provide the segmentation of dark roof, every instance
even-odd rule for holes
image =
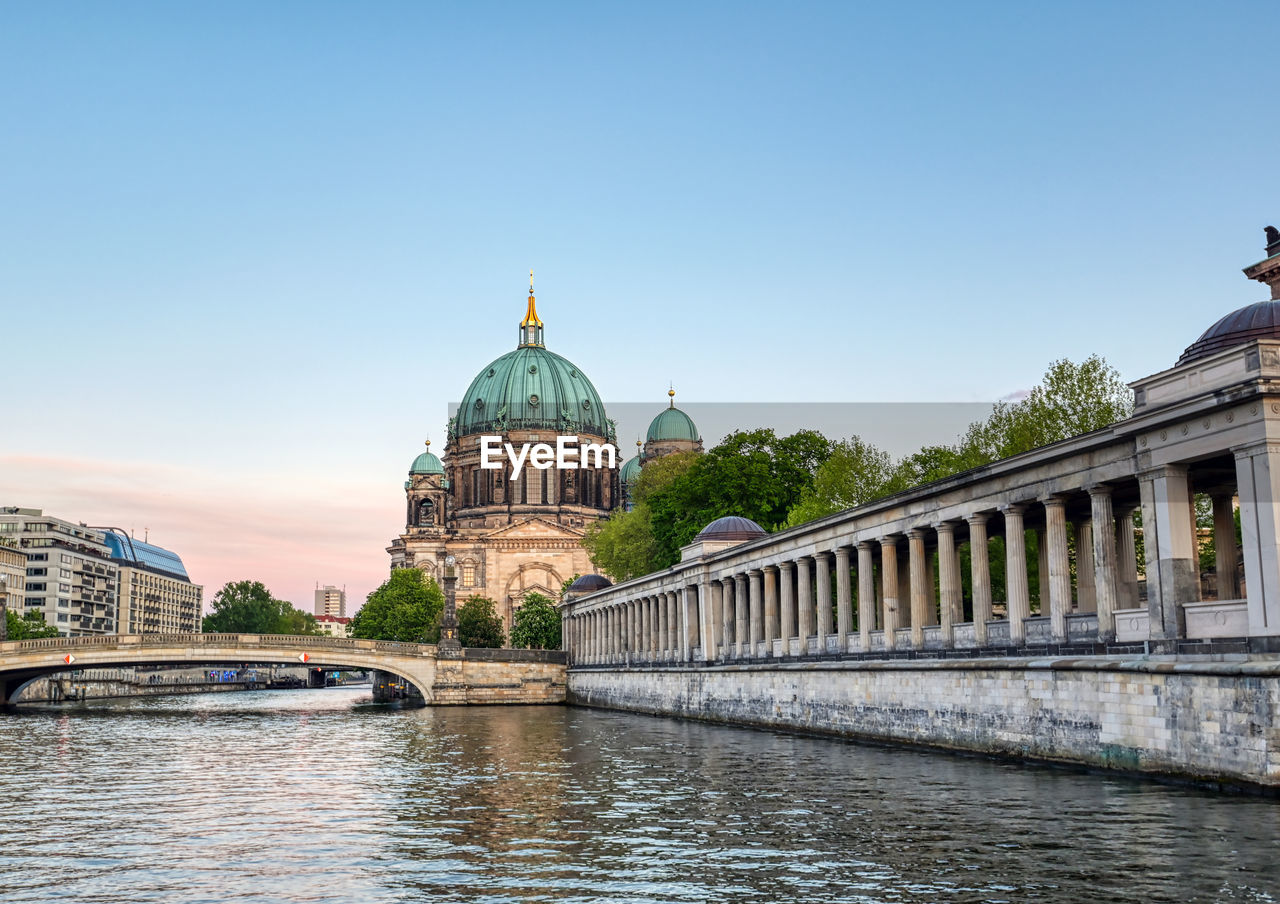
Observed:
[[[127,535],[108,529],[104,534],[104,541],[110,551],[110,558],[117,563],[141,567],[152,571],[165,573],[188,581],[190,580],[182,561],[178,555],[161,547],[131,538]]]
[[[727,516],[715,520],[702,529],[696,536],[694,540],[748,540],[766,536],[767,532],[755,522],[749,519],[738,516]]]
[[[588,593],[597,591],[612,586],[611,582],[601,575],[595,574],[587,574],[576,579],[568,588],[568,592],[575,593]]]
[[[1219,351],[1261,338],[1280,338],[1280,301],[1268,300],[1243,307],[1224,316],[1203,333],[1199,339],[1187,348],[1179,359],[1178,364],[1183,364],[1202,358]]]

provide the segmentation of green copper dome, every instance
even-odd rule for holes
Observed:
[[[409,472],[411,476],[422,475],[439,475],[445,473],[440,459],[428,450],[420,454],[414,461]]]
[[[648,428],[647,441],[681,440],[696,441],[700,438],[697,428],[691,418],[681,410],[672,406],[665,410],[655,417]]]
[[[612,441],[612,429],[600,398],[590,380],[570,361],[546,349],[543,340],[543,324],[537,315],[531,289],[526,317],[520,324],[520,341],[517,349],[499,357],[477,375],[464,394],[456,416],[450,426],[451,438],[479,434],[499,434],[512,430],[554,431],[563,435],[571,434],[600,436]]]
[[[634,456],[622,465],[620,473],[620,479],[625,484],[631,484],[639,477],[641,470],[641,462],[639,456]]]

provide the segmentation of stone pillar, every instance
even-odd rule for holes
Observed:
[[[735,638],[738,658],[746,658],[750,644],[749,621],[749,608],[747,592],[747,575],[743,573],[734,576],[734,586]]]
[[[896,537],[880,538],[881,550],[881,564],[884,636],[886,649],[893,650],[896,645],[896,631],[899,619],[898,580],[898,568],[896,550]]]
[[[1117,606],[1116,534],[1110,486],[1097,485],[1089,488],[1091,503],[1093,586],[1098,624],[1098,638],[1101,643],[1109,643],[1115,640],[1115,621],[1114,612]],[[1078,556],[1078,573],[1085,573],[1087,560]]]
[[[831,577],[830,572],[831,553],[823,551],[815,554],[815,597],[817,612],[817,648],[819,655],[827,652],[827,639],[832,633]]]
[[[663,606],[661,594],[655,594],[650,597],[651,631],[650,647],[651,659],[655,661],[659,658],[658,654],[662,647],[661,636],[661,617]]]
[[[712,587],[719,586],[714,582],[704,579],[697,586],[697,605],[699,632],[698,640],[702,650],[702,661],[711,662],[716,659],[716,624],[714,615],[716,601],[712,597]]]
[[[1116,526],[1117,584],[1117,609],[1133,609],[1139,606],[1135,531],[1133,523],[1133,507],[1127,507],[1116,512],[1115,519]]]
[[[621,612],[618,606],[610,606],[611,642],[611,662],[618,663],[622,658],[622,625]]]
[[[647,596],[641,599],[640,604],[641,630],[641,652],[646,661],[650,660],[653,640],[652,633],[652,598]]]
[[[1050,601],[1049,594],[1050,580],[1049,576],[1048,547],[1045,529],[1037,528],[1035,532],[1037,540],[1037,554],[1038,598],[1039,616],[1045,617],[1050,615]]]
[[[932,602],[928,595],[925,557],[924,532],[920,529],[913,529],[907,532],[908,542],[910,577],[911,636],[912,647],[917,650],[923,649],[923,629],[927,621],[927,608]]]
[[[692,600],[689,585],[684,585],[680,591],[680,603],[679,607],[680,621],[679,639],[680,643],[680,661],[686,662],[691,660],[692,633],[697,622],[696,616],[697,612],[696,595]]]
[[[1025,645],[1025,619],[1030,616],[1024,520],[1025,504],[1012,504],[1001,507],[1005,528],[1006,564],[1006,586],[1007,606],[1011,643],[1015,646]]]
[[[780,602],[780,636],[782,643],[783,656],[790,654],[790,639],[795,636],[796,618],[794,591],[795,587],[793,579],[794,571],[793,562],[783,562],[779,564]]]
[[[871,648],[871,633],[875,626],[875,591],[873,545],[869,540],[857,543],[858,559],[858,599],[859,647],[862,652],[869,652]]]
[[[764,595],[763,606],[764,638],[766,645],[766,655],[773,656],[773,641],[779,637],[779,616],[778,569],[774,566],[766,566],[763,570],[763,591]]]
[[[670,624],[666,592],[660,592],[655,597],[658,613],[658,651],[660,660],[666,661],[669,648]]]
[[[1065,643],[1067,639],[1067,615],[1071,611],[1072,595],[1070,562],[1064,497],[1053,495],[1044,500],[1046,519],[1046,540],[1048,548],[1049,608],[1052,636],[1056,643]]]
[[[748,572],[749,586],[749,621],[748,638],[750,645],[750,654],[753,658],[758,655],[758,646],[764,638],[764,620],[762,586],[762,580],[763,572],[759,569],[752,569]]]
[[[1238,551],[1235,528],[1233,498],[1232,493],[1215,493],[1212,497],[1214,529],[1215,561],[1215,575],[1219,600],[1239,599],[1239,587],[1237,571]]]
[[[1091,519],[1081,521],[1076,527],[1076,556],[1077,598],[1076,611],[1082,613],[1096,612],[1096,593],[1094,569],[1092,566],[1095,558],[1094,551],[1094,533]]]
[[[680,599],[675,591],[666,592],[670,632],[668,639],[668,661],[677,661],[680,656],[680,642],[679,638],[680,628]]]
[[[800,655],[806,655],[808,651],[808,639],[813,633],[813,621],[814,611],[810,564],[807,558],[801,557],[796,559],[797,601],[798,618],[797,631],[800,642]]]
[[[941,522],[934,526],[938,537],[940,593],[940,622],[943,648],[953,647],[953,625],[962,619],[956,616],[959,611],[962,615],[963,603],[963,595],[959,564],[954,537],[954,526],[947,522]]]
[[[1235,450],[1245,572],[1245,588],[1251,637],[1280,634],[1280,505],[1280,443],[1264,442]]]
[[[978,647],[984,647],[988,644],[987,623],[991,618],[991,589],[989,551],[987,529],[988,514],[978,513],[968,517],[970,536],[971,568],[971,578],[973,601],[973,621],[975,642]]]
[[[1199,599],[1199,566],[1190,513],[1193,502],[1187,466],[1175,463],[1140,474],[1148,602],[1152,640],[1164,642],[1159,652],[1172,652],[1174,642],[1185,635],[1185,617],[1181,605]]]
[[[852,627],[851,570],[850,547],[842,546],[835,551],[836,585],[836,632],[839,638],[838,645],[839,652],[842,654],[848,651],[849,637]]]
[[[727,659],[732,657],[735,624],[734,613],[734,584],[732,578],[723,578],[719,580],[721,591],[721,615],[720,638],[723,649],[723,657]]]
[[[724,599],[724,589],[720,580],[713,579],[708,582],[709,594],[709,607],[711,611],[711,630],[710,635],[711,651],[708,657],[708,661],[720,660],[724,654],[720,652],[719,648],[723,641],[724,623],[723,613]]]

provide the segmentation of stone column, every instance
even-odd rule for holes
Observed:
[[[611,661],[615,663],[619,662],[622,658],[622,624],[621,613],[619,607],[615,605],[610,607],[611,641],[612,654]]]
[[[652,597],[644,596],[640,602],[641,634],[641,653],[646,661],[651,660],[652,641]]]
[[[923,629],[927,621],[927,607],[933,602],[928,596],[925,557],[924,532],[920,529],[913,529],[907,532],[910,573],[911,638],[913,648],[917,650],[924,649]]]
[[[943,648],[953,647],[953,625],[962,619],[957,617],[957,612],[963,613],[963,595],[959,564],[954,537],[954,526],[948,522],[941,522],[934,526],[938,537],[940,593],[940,622]]]
[[[670,627],[666,592],[659,592],[655,598],[658,611],[658,642],[657,646],[660,660],[665,661],[669,647]]]
[[[763,570],[763,591],[764,595],[763,606],[764,638],[766,645],[766,655],[773,656],[773,641],[779,637],[779,602],[778,583],[779,576],[777,566],[766,566]]]
[[[1053,495],[1044,500],[1046,519],[1046,540],[1048,548],[1049,607],[1052,635],[1055,642],[1064,643],[1067,639],[1067,614],[1071,611],[1072,595],[1070,562],[1065,511],[1065,501],[1062,496]]]
[[[1025,645],[1025,619],[1030,616],[1024,520],[1025,504],[1011,504],[1001,507],[1005,525],[1006,566],[1006,594],[1011,643],[1015,646]]]
[[[734,583],[732,578],[723,578],[719,581],[721,589],[721,641],[723,648],[723,657],[727,659],[732,658],[735,625],[734,612]]]
[[[1148,602],[1152,640],[1163,642],[1157,652],[1170,652],[1177,639],[1185,636],[1185,617],[1181,605],[1199,599],[1199,563],[1190,514],[1193,502],[1187,466],[1175,463],[1140,474]]]
[[[831,577],[830,572],[831,553],[824,551],[815,553],[815,596],[817,612],[817,650],[819,654],[825,654],[827,650],[827,639],[832,633]]]
[[[875,626],[875,592],[873,546],[869,540],[857,543],[858,559],[858,599],[859,647],[862,652],[869,652],[871,648],[871,633]]]
[[[757,656],[760,642],[764,640],[764,620],[762,586],[763,572],[759,569],[752,569],[748,572],[749,584],[749,626],[748,635],[751,657]]]
[[[896,538],[892,537],[880,538],[883,611],[882,619],[886,649],[893,650],[896,645],[896,630],[898,626],[899,605],[898,594],[898,568],[896,552]]]
[[[1094,533],[1091,519],[1082,521],[1076,525],[1076,554],[1077,600],[1076,611],[1082,613],[1095,613],[1097,606],[1094,568],[1092,566],[1095,558],[1094,551]]]
[[[1237,571],[1238,551],[1235,528],[1233,498],[1232,493],[1217,493],[1212,496],[1214,531],[1215,559],[1215,573],[1219,600],[1239,599],[1239,587]]]
[[[1046,617],[1050,615],[1050,601],[1049,592],[1050,584],[1048,554],[1048,543],[1046,537],[1046,529],[1037,528],[1035,532],[1037,540],[1037,563],[1039,616]]]
[[[971,577],[973,600],[973,619],[975,642],[978,647],[984,647],[988,644],[987,623],[991,618],[991,592],[989,551],[987,529],[988,514],[979,513],[967,517],[970,531]]]
[[[814,610],[810,566],[807,558],[801,557],[796,559],[797,599],[798,620],[797,631],[800,642],[800,655],[806,655],[808,651],[808,639],[813,633],[813,622]]]
[[[651,657],[655,662],[659,657],[659,652],[662,648],[661,629],[661,616],[664,608],[661,594],[655,594],[650,597],[651,619],[651,640],[650,645]]]
[[[781,562],[779,566],[779,579],[781,595],[780,608],[780,636],[783,643],[782,648],[784,656],[790,654],[790,639],[795,636],[796,614],[793,577],[794,573],[793,562]]]
[[[1251,637],[1280,634],[1280,505],[1280,443],[1263,442],[1235,450],[1245,572],[1245,588]]]
[[[704,578],[697,586],[697,604],[699,632],[698,640],[702,650],[702,661],[711,662],[716,659],[716,633],[715,610],[717,601],[712,598],[712,587],[719,586],[714,582]]]
[[[708,582],[709,594],[709,607],[711,611],[711,630],[710,635],[711,651],[707,661],[720,660],[724,654],[720,652],[719,648],[723,640],[723,632],[724,628],[723,613],[724,598],[723,586],[719,579],[713,579]]]
[[[1089,487],[1092,522],[1093,583],[1098,624],[1098,638],[1101,643],[1109,643],[1115,640],[1115,621],[1114,612],[1117,606],[1116,532],[1113,514],[1111,488],[1103,485]],[[1084,558],[1078,558],[1078,572],[1086,571]]]
[[[678,661],[680,654],[680,642],[679,638],[680,626],[680,601],[677,593],[673,591],[666,592],[670,632],[668,639],[668,661]]]
[[[836,632],[839,638],[838,645],[839,652],[842,654],[848,651],[850,633],[852,629],[851,568],[850,547],[842,546],[835,551],[836,585]]]
[[[749,606],[747,592],[747,575],[743,573],[734,576],[734,586],[735,638],[738,658],[746,658],[750,644],[749,621]]]
[[[1133,507],[1127,507],[1115,513],[1117,568],[1117,610],[1132,609],[1139,607],[1135,532],[1133,522]]]
[[[680,603],[679,607],[680,621],[679,639],[680,643],[680,661],[686,662],[691,660],[692,633],[697,621],[696,614],[697,610],[696,595],[692,600],[689,585],[684,585],[680,591]]]

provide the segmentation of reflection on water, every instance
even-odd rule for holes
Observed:
[[[366,688],[149,699],[0,715],[0,898],[7,902],[209,902],[552,901],[681,902],[776,901],[1275,901],[1280,885],[1280,802],[1067,771],[628,715],[558,707],[397,710],[357,705]]]

